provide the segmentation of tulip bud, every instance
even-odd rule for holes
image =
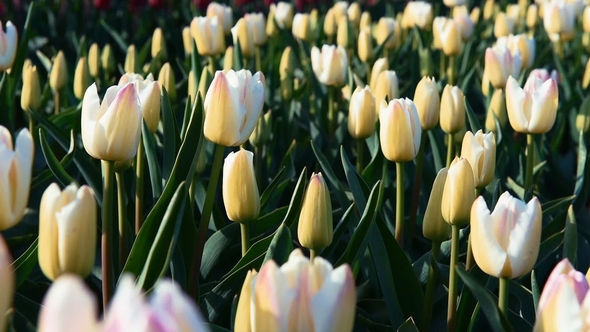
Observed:
[[[490,83],[497,89],[503,89],[506,85],[506,81],[510,75],[518,77],[521,69],[521,58],[519,50],[513,55],[506,46],[500,44],[486,49],[485,58],[485,72],[487,73]]]
[[[526,14],[526,26],[530,29],[535,29],[538,23],[539,12],[538,7],[536,4],[532,4],[528,6]]]
[[[166,59],[167,57],[167,50],[165,42],[165,39],[163,31],[160,27],[159,27],[154,30],[151,43],[151,52],[152,58],[160,57],[160,59]]]
[[[273,36],[277,34],[279,30],[275,20],[275,8],[274,4],[272,4],[269,10],[269,11],[266,23],[266,33],[268,37],[269,37]]]
[[[439,120],[440,108],[440,96],[438,91],[438,87],[434,78],[424,76],[420,81],[416,87],[414,97],[414,101],[420,121],[422,129],[426,131],[435,128]]]
[[[249,138],[249,142],[255,147],[259,147],[265,144],[270,139],[272,131],[271,112],[272,111],[268,111],[267,113],[260,117],[254,130]]]
[[[158,75],[158,81],[166,90],[171,101],[176,99],[176,85],[174,73],[169,63],[167,61],[162,67]]]
[[[53,91],[61,91],[67,85],[68,79],[68,75],[67,64],[64,56],[62,51],[59,51],[53,62],[51,70],[49,82],[51,87]]]
[[[524,89],[520,87],[517,81],[510,75],[506,87],[506,105],[509,121],[514,131],[527,134],[539,134],[546,133],[553,127],[556,117],[558,102],[558,90],[556,82],[551,78],[545,81],[533,76],[529,77],[525,85]]]
[[[389,66],[387,58],[380,58],[375,61],[371,70],[370,86],[372,90],[372,91],[376,91],[377,85],[377,79],[381,72],[388,70]]]
[[[490,101],[487,112],[486,116],[485,127],[487,131],[494,132],[501,129],[496,127],[496,118],[502,127],[506,124],[507,119],[506,106],[506,101],[504,92],[500,89],[495,89]]]
[[[21,221],[28,203],[34,154],[34,146],[33,139],[28,130],[24,129],[19,132],[15,143],[17,144],[13,145],[12,136],[10,132],[7,128],[0,126],[0,150],[3,154],[0,159],[1,167],[4,171],[0,175],[0,183],[4,184],[0,192],[0,208],[3,212],[0,215],[0,231],[8,229],[14,226]]]
[[[366,11],[364,11],[361,16],[360,22],[359,25],[359,31],[361,31],[367,29],[370,31],[371,31],[372,19],[370,12]]]
[[[462,129],[465,123],[465,112],[464,94],[458,86],[452,86],[447,84],[443,91],[440,103],[441,103],[440,112],[440,124],[441,128],[445,133],[450,134],[456,133]]]
[[[331,45],[323,45],[321,51],[318,48],[314,46],[311,51],[311,56],[312,68],[316,77],[320,83],[330,86],[342,86],[346,83],[348,71],[348,61],[346,52],[343,47],[339,46],[338,47]]]
[[[134,73],[138,72],[137,54],[136,49],[134,44],[130,44],[127,49],[126,57],[125,58],[124,69],[126,73]]]
[[[304,247],[318,252],[327,247],[332,243],[333,233],[333,221],[331,200],[329,191],[321,172],[319,173],[313,173],[306,191],[299,218],[298,229],[298,237],[301,244]]]
[[[21,92],[21,107],[24,111],[31,110],[38,110],[41,105],[41,92],[39,78],[36,66],[32,65],[24,68],[23,79],[23,86]]]
[[[287,46],[282,54],[279,69],[280,82],[280,86],[281,96],[283,100],[291,100],[293,93],[294,76],[295,62],[295,57],[291,47]]]
[[[441,211],[444,219],[448,224],[462,226],[469,223],[470,212],[472,203],[475,199],[475,188],[473,172],[471,167],[467,159],[456,157],[451,164],[443,190]]]
[[[0,284],[0,330],[5,331],[7,324],[7,318],[10,317],[6,314],[12,305],[15,288],[15,281],[13,269],[11,265],[13,262],[8,247],[0,234],[0,280],[3,280]]]
[[[577,115],[576,116],[575,122],[576,128],[577,129],[579,133],[583,133],[583,134],[587,133],[590,128],[590,98],[585,98],[580,107]]]
[[[161,91],[159,82],[154,81],[153,75],[149,74],[144,81],[142,76],[138,74],[133,74],[127,73],[120,78],[118,85],[122,87],[129,82],[133,82],[137,90],[137,95],[139,96],[142,114],[144,120],[150,132],[154,133],[157,131],[160,119],[160,107]]]
[[[378,116],[380,113],[380,109],[381,101],[385,101],[387,97],[388,102],[394,99],[399,97],[399,84],[397,76],[395,71],[386,70],[379,73],[376,78],[374,86],[374,94],[376,102],[377,112]]]
[[[263,83],[264,77],[262,73],[258,72],[253,76],[249,70],[241,70],[237,72],[231,70],[226,73],[218,70],[207,92],[204,103],[205,116],[204,129],[204,136],[214,143],[226,146],[238,146],[244,143],[250,136],[260,116],[264,102],[265,94],[265,88]]]
[[[472,21],[474,24],[475,25],[478,23],[481,15],[481,11],[480,7],[474,7],[471,12],[470,15],[470,17]]]
[[[412,101],[407,98],[403,99],[394,99],[387,104],[385,101],[380,101],[380,111],[379,115],[380,123],[380,138],[381,148],[384,155],[389,161],[396,162],[404,162],[413,160],[416,156],[420,147],[422,131],[416,107]]]
[[[494,14],[495,6],[495,0],[486,0],[484,4],[483,11],[483,16],[484,20],[488,20],[492,18]]]
[[[423,223],[423,233],[424,237],[436,243],[441,243],[449,238],[451,230],[450,226],[443,218],[441,210],[442,199],[445,182],[447,177],[448,169],[445,167],[439,171],[434,181],[424,216]]]
[[[244,281],[241,291],[236,311],[235,320],[235,332],[251,332],[251,313],[252,283],[254,278],[257,274],[256,270],[249,270]]]
[[[86,90],[83,100],[81,116],[82,128],[82,139],[85,150],[95,159],[114,161],[120,161],[133,158],[136,154],[141,132],[141,120],[142,116],[136,89],[133,83],[129,83],[122,87],[112,86],[108,88],[101,104],[95,83]]]
[[[297,13],[294,17],[293,21],[292,30],[293,36],[300,40],[311,42],[312,38],[310,30],[310,20],[308,14]]]
[[[576,10],[573,3],[562,1],[556,2],[549,2],[544,5],[543,21],[545,29],[548,35],[562,35],[572,33],[575,26]]]
[[[541,206],[536,196],[527,203],[513,197],[506,191],[500,198],[491,214],[482,195],[473,203],[471,210],[471,233],[473,256],[479,267],[487,274],[497,278],[506,278],[515,279],[530,273],[536,263],[540,246],[542,223],[542,213]]]
[[[89,72],[91,76],[95,78],[99,76],[100,66],[100,52],[98,44],[94,43],[93,43],[90,48],[88,54],[88,62]]]
[[[360,3],[354,2],[349,5],[347,10],[348,18],[352,24],[355,28],[358,28],[360,24],[361,14],[361,8],[359,4]]]
[[[309,15],[310,19],[310,29],[311,39],[314,40],[318,36],[319,28],[319,13],[318,11],[315,7],[310,13]]]
[[[195,17],[191,22],[190,27],[192,36],[195,40],[198,52],[202,56],[210,56],[220,54],[225,51],[225,43],[223,27],[221,22],[219,22],[218,17]]]
[[[473,33],[474,29],[474,24],[469,15],[465,14],[463,15],[457,15],[454,19],[457,23],[459,26],[461,34],[461,37],[464,42],[470,39]]]
[[[494,28],[494,36],[497,38],[510,35],[514,30],[515,23],[514,19],[510,17],[503,12],[500,12],[496,17]]]
[[[223,198],[228,218],[233,221],[241,223],[247,223],[254,220],[258,217],[260,210],[260,199],[253,164],[253,152],[241,149],[237,152],[232,152],[226,157],[223,168],[223,181],[222,185],[223,193]]]
[[[375,124],[377,119],[375,111],[375,99],[368,85],[363,88],[357,86],[350,99],[349,107],[348,126],[348,130],[351,136],[355,139],[365,139],[373,135],[375,131]]]
[[[348,49],[352,47],[352,36],[353,32],[351,30],[350,24],[347,17],[343,16],[338,23],[337,36],[336,41],[337,39],[337,45],[339,45],[346,49]]]
[[[71,184],[61,192],[57,184],[53,183],[47,188],[42,196],[39,214],[39,263],[43,272],[49,279],[54,280],[63,274],[68,273],[77,274],[84,278],[91,272],[94,262],[96,248],[97,216],[97,209],[94,194],[91,188],[85,185],[79,188],[76,184]]]
[[[254,48],[253,31],[251,26],[247,22],[244,18],[241,18],[231,30],[233,38],[234,45],[237,45],[239,42],[241,52],[243,56],[247,58],[251,58],[254,54]]]
[[[423,30],[429,30],[433,20],[433,15],[432,4],[428,3],[424,1],[412,1],[408,2],[405,8],[401,24],[403,28],[407,29],[411,29],[415,26]]]
[[[372,37],[369,29],[364,29],[360,31],[358,38],[358,56],[362,62],[368,62],[372,59],[373,53]]]
[[[229,46],[226,50],[224,55],[223,70],[226,72],[232,69],[233,69],[234,51],[234,50],[233,46]]]
[[[221,25],[222,30],[223,34],[228,35],[230,31],[233,24],[233,12],[231,7],[221,4],[215,2],[211,2],[208,6],[206,11],[207,17],[212,18],[216,17]]]
[[[442,49],[444,54],[448,56],[456,56],[460,54],[463,46],[461,29],[457,21],[452,19],[448,19],[442,29],[439,33]]]
[[[78,62],[75,72],[74,81],[74,94],[77,99],[82,100],[83,97],[86,90],[91,83],[90,74],[86,57],[81,57]]]
[[[393,49],[400,43],[401,39],[401,25],[392,18],[386,17],[382,17],[379,21],[376,28],[375,33],[375,37],[378,45],[386,44],[383,46],[387,49]]]
[[[588,60],[587,60],[582,78],[581,83],[582,87],[585,89],[587,89],[590,84],[590,59]]]
[[[101,55],[101,65],[106,74],[111,74],[114,72],[116,65],[115,59],[110,45],[106,44],[103,49]],[[131,71],[134,72],[136,71]]]
[[[280,29],[291,29],[293,21],[294,10],[292,4],[285,2],[280,2],[276,4],[271,4],[271,11],[274,6],[275,21]]]
[[[185,51],[185,56],[188,56],[192,54],[193,39],[191,35],[190,28],[191,27],[184,27],[182,31],[182,35],[184,51]]]
[[[477,188],[483,188],[493,181],[494,176],[496,159],[496,144],[494,134],[490,132],[485,134],[480,129],[474,136],[471,131],[467,131],[463,138],[461,152],[461,157],[467,159],[472,168],[475,186]]]
[[[6,31],[5,33],[1,22],[0,20],[0,71],[6,71],[11,68],[14,62],[16,55],[18,44],[18,33],[16,28],[10,20],[6,24]]]
[[[261,46],[267,43],[268,38],[265,31],[266,23],[265,16],[261,13],[253,13],[247,14],[244,17],[248,24],[251,28],[252,32],[252,36],[253,42],[255,46]]]

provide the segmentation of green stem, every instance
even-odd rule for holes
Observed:
[[[312,249],[310,249],[310,262],[314,262],[313,261],[317,255],[316,251]]]
[[[366,84],[369,85],[370,85],[371,73],[372,68],[371,67],[369,63],[370,62],[365,62],[366,70]]]
[[[198,298],[199,275],[201,266],[203,249],[206,241],[206,236],[210,221],[220,173],[222,166],[225,146],[215,144],[215,149],[214,160],[212,166],[209,182],[200,221],[199,221],[197,238],[194,249],[192,260],[190,278],[190,293],[194,298]]]
[[[431,255],[433,259],[430,264],[428,277],[427,284],[424,297],[424,301],[422,321],[422,327],[421,331],[429,331],[430,329],[432,310],[434,302],[434,297],[437,284],[438,275],[433,267],[433,260],[436,261],[438,254],[440,250],[440,243],[434,242],[433,241]]]
[[[137,151],[135,169],[136,173],[135,200],[135,234],[138,234],[143,222],[143,211],[144,189],[144,171],[145,167],[144,158],[145,153],[142,139],[140,139]]]
[[[27,114],[28,112],[28,129],[30,133],[33,138],[33,142],[34,141],[36,136],[34,132],[34,125],[35,127],[33,116],[31,113],[34,111],[29,108]]]
[[[442,80],[443,78],[444,80],[446,73],[445,60],[445,56],[441,49],[440,55],[439,70],[439,74]]]
[[[256,69],[257,73],[259,70],[260,72],[262,71],[261,66],[261,55],[260,48],[261,47],[257,46],[255,48],[255,61]]]
[[[102,248],[102,278],[103,300],[103,306],[105,311],[113,294],[114,270],[113,241],[114,235],[113,205],[115,186],[113,172],[114,174],[114,161],[104,161],[103,159],[102,164],[104,177],[103,182],[102,222],[102,236],[101,240]]]
[[[447,151],[446,166],[447,168],[451,166],[450,165],[453,159],[453,146],[454,148],[453,134],[449,134],[451,133],[447,134]]]
[[[447,73],[448,83],[453,86],[456,85],[457,78],[456,67],[456,56],[449,56],[449,61],[447,69]]]
[[[254,147],[254,169],[256,180],[258,187],[258,188],[262,188],[262,181],[263,175],[261,167],[262,163],[262,147],[258,145]]]
[[[360,175],[362,173],[363,167],[363,156],[364,144],[364,140],[362,139],[358,139],[357,142],[357,156],[356,165],[357,171]]]
[[[458,259],[459,241],[459,225],[452,225],[451,251],[450,264],[449,286],[448,297],[448,306],[447,327],[447,331],[451,332],[455,331],[456,321],[457,295],[458,282],[457,278],[456,267]]]
[[[336,129],[337,119],[337,111],[335,107],[334,108],[335,91],[333,91],[337,88],[330,86],[328,86],[328,95],[329,93],[328,100],[328,114],[329,132],[331,136],[334,135]]]
[[[506,278],[500,278],[499,281],[499,294],[498,305],[501,312],[507,317],[508,313],[508,309],[509,289],[510,279]]]
[[[250,240],[249,235],[249,225],[246,223],[240,223],[241,233],[241,239],[242,257],[245,256],[245,255],[249,248],[249,244]]]
[[[420,146],[418,154],[416,158],[416,167],[414,183],[413,187],[411,204],[410,208],[409,219],[409,236],[411,240],[413,237],[416,221],[420,195],[422,178],[423,169],[424,153],[427,137],[427,131],[423,129],[422,133]]]
[[[54,99],[55,113],[56,115],[60,113],[61,102],[60,93],[59,91],[54,91],[54,95],[53,93]]]
[[[525,180],[525,184],[524,191],[525,201],[528,201],[528,198],[532,196],[532,192],[530,192],[533,185],[533,177],[534,155],[534,148],[535,150],[534,142],[534,138],[533,134],[527,134],[526,160]]]
[[[396,162],[396,218],[395,237],[397,241],[402,249],[404,245],[404,193],[403,168],[403,162]]]
[[[119,237],[119,262],[124,263],[127,259],[126,236],[126,212],[125,197],[124,176],[122,172],[115,172],[116,179],[117,191],[118,215]],[[123,268],[123,264],[120,264],[119,268]],[[118,273],[122,273],[119,270]]]
[[[209,56],[209,60],[208,67],[210,72],[212,76],[210,77],[214,77],[215,73],[215,61],[214,56]],[[195,73],[195,78],[197,74],[198,76],[198,73]],[[197,87],[198,85],[198,84],[194,86]]]

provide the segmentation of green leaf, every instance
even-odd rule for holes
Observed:
[[[294,231],[298,224],[295,221],[300,212],[307,184],[307,170],[308,169],[304,168],[301,173],[297,183],[288,208],[287,214],[284,219],[283,223],[290,227],[291,231]]]
[[[128,45],[127,44],[118,32],[114,29],[110,27],[107,22],[103,19],[101,19],[100,22],[101,25],[113,39],[123,53],[127,52]]]
[[[574,203],[580,196],[580,194],[584,186],[585,180],[586,167],[587,159],[587,148],[585,142],[584,136],[582,131],[580,134],[578,145],[577,157],[578,163],[577,161],[576,181],[573,195],[575,196]]]
[[[478,120],[476,115],[475,113],[468,102],[466,97],[464,97],[464,101],[465,107],[469,122],[471,130],[474,134],[479,130],[483,128],[482,127]]]
[[[348,206],[350,202],[349,201],[345,194],[345,190],[340,183],[332,168],[330,163],[316,145],[313,140],[311,142],[311,146],[314,153],[327,179],[332,185],[336,190],[332,192],[336,197],[341,206]]]
[[[564,236],[564,242],[562,256],[564,258],[568,258],[571,263],[575,266],[577,261],[578,243],[578,234],[577,230],[576,217],[573,210],[573,205],[570,205],[568,209],[565,227]]]
[[[410,317],[399,327],[397,331],[400,332],[420,332],[415,324],[414,319],[411,317]]]
[[[534,311],[537,312],[539,299],[541,294],[538,282],[536,277],[536,273],[535,270],[532,270],[531,275],[531,288],[533,296]]]
[[[264,210],[263,206],[264,207],[270,198],[273,193],[273,192],[280,182],[284,173],[286,168],[282,167],[278,173],[267,187],[260,197],[260,202],[261,210]]]
[[[142,139],[149,172],[151,186],[152,196],[155,202],[161,195],[162,193],[162,177],[161,173],[158,158],[157,160],[156,141],[154,135],[149,131],[144,120],[143,122],[142,135]]]
[[[15,289],[18,289],[29,276],[33,269],[37,266],[38,258],[38,237],[35,240],[24,253],[11,264],[13,270],[16,276]]]
[[[42,152],[45,158],[47,165],[61,185],[65,187],[76,181],[64,170],[59,161],[55,156],[48,143],[45,132],[44,128],[39,128],[39,141],[41,146]]]
[[[280,266],[287,261],[290,254],[293,249],[290,229],[283,222],[279,227],[275,233],[269,246],[268,247],[264,261],[273,260]]]
[[[161,105],[162,109],[163,132],[164,134],[163,140],[164,144],[163,153],[163,162],[162,173],[163,179],[168,180],[176,161],[175,158],[180,147],[180,137],[175,117],[169,99],[166,89],[162,87]],[[194,107],[192,112],[194,114]]]

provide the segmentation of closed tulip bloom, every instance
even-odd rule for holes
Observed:
[[[95,84],[91,85],[87,90],[83,99],[81,116],[82,126],[81,131],[84,148],[93,158],[111,161],[123,161],[134,157],[137,151],[141,130],[141,111],[137,91],[133,83],[129,83],[124,86],[112,86],[108,88],[101,103]]]
[[[357,45],[358,49],[357,48],[358,55],[361,61],[365,62],[369,62],[372,58],[373,54],[373,47],[371,34],[370,29],[362,29],[359,33]]]
[[[291,29],[292,23],[293,23],[294,9],[292,4],[287,2],[282,2],[282,1],[275,4],[271,4],[271,11],[273,6],[274,8],[275,21],[280,29]]]
[[[271,116],[273,112],[269,111],[260,117],[256,126],[249,138],[249,142],[255,147],[259,147],[266,143],[270,140],[272,132],[272,125]]]
[[[182,31],[183,49],[184,47],[185,55],[189,56],[192,52],[192,48],[193,40],[190,30],[190,27],[184,27]]]
[[[467,2],[467,0],[444,0],[443,2],[445,5],[446,6],[450,8],[457,6],[461,6],[466,4]]]
[[[292,30],[293,36],[300,40],[311,42],[312,38],[311,34],[309,14],[296,13],[293,19]]]
[[[445,24],[440,31],[439,34],[441,46],[444,54],[448,56],[456,56],[460,54],[462,50],[463,45],[461,28],[457,21],[452,19],[448,19]]]
[[[332,207],[329,190],[325,181],[321,173],[313,173],[306,190],[299,218],[298,227],[298,235],[299,241],[303,247],[313,250],[318,252],[332,243],[333,235],[333,224]]]
[[[589,33],[590,33],[590,6],[586,6],[584,9],[582,17],[583,27],[584,32]]]
[[[166,62],[162,67],[158,75],[158,81],[160,85],[165,88],[171,101],[176,99],[176,87],[175,76],[170,64],[170,63]]]
[[[529,29],[533,29],[537,26],[539,19],[539,9],[537,5],[535,4],[530,4],[527,9],[526,16],[526,25]]]
[[[427,130],[433,129],[438,124],[440,111],[440,97],[437,85],[435,79],[426,76],[421,79],[416,88],[413,100],[417,110],[422,129]]]
[[[275,20],[275,8],[274,4],[272,4],[269,10],[267,19],[266,24],[266,28],[265,30],[268,37],[270,37],[276,35],[279,31],[279,29]]]
[[[26,129],[22,129],[17,136],[15,145],[13,145],[12,136],[10,132],[7,128],[0,126],[0,185],[0,210],[4,212],[0,216],[0,231],[8,229],[19,223],[23,216],[28,203],[31,179],[34,151],[34,143],[31,135]]]
[[[116,62],[110,45],[106,44],[103,49],[101,55],[101,65],[106,74],[112,74],[114,71],[116,66]]]
[[[68,273],[77,274],[84,278],[89,275],[94,264],[96,249],[97,221],[97,209],[94,194],[91,188],[85,185],[79,187],[75,184],[71,184],[62,191],[57,184],[53,183],[45,191],[41,199],[39,215],[39,263],[42,271],[49,279],[54,280],[63,274]]]
[[[252,26],[248,24],[244,18],[241,18],[231,30],[233,38],[234,45],[237,45],[239,42],[241,52],[243,56],[247,58],[251,58],[254,54],[254,43]]]
[[[461,34],[462,39],[464,42],[470,39],[473,33],[474,29],[474,23],[471,18],[468,14],[465,14],[461,15],[457,15],[453,18],[457,23],[459,26]]]
[[[364,88],[357,86],[351,97],[349,106],[348,129],[351,136],[356,139],[365,139],[373,135],[375,131],[375,125],[377,118],[375,111],[375,99],[371,92],[370,88],[367,86]]]
[[[463,138],[461,153],[461,157],[466,158],[469,162],[473,171],[475,187],[478,188],[483,188],[493,181],[494,176],[496,159],[496,144],[494,134],[490,132],[485,134],[480,129],[475,135],[470,131],[466,132]]]
[[[370,32],[371,30],[372,22],[372,18],[370,12],[366,11],[364,11],[361,16],[360,22],[359,24],[359,28],[361,31],[365,29],[368,29]]]
[[[228,146],[238,146],[244,143],[249,137],[254,129],[262,111],[265,97],[265,88],[263,82],[264,78],[262,73],[258,72],[253,76],[249,70],[241,70],[237,72],[231,70],[226,73],[217,71],[205,97],[204,106],[205,113],[204,134],[207,139],[217,144]]]
[[[68,79],[68,73],[67,64],[63,52],[59,51],[53,62],[50,74],[49,82],[50,86],[53,91],[61,91],[67,85]]]
[[[376,78],[375,83],[374,94],[376,101],[377,114],[380,114],[381,101],[385,100],[390,101],[394,99],[399,97],[399,84],[397,76],[395,71],[386,70],[379,73]]]
[[[495,89],[490,101],[487,112],[486,116],[485,125],[486,130],[495,132],[495,131],[501,129],[496,127],[496,118],[502,128],[507,123],[506,102],[505,95],[502,89]]]
[[[295,55],[291,47],[287,46],[283,52],[280,63],[279,67],[280,87],[281,95],[284,100],[289,100],[292,98],[294,81],[295,59]]]
[[[13,262],[8,247],[0,234],[0,280],[2,281],[0,284],[0,314],[0,330],[5,331],[8,317],[7,313],[12,304],[14,294],[15,282],[13,269],[11,265]]]
[[[355,28],[358,28],[360,24],[360,20],[362,15],[360,4],[358,2],[354,2],[349,5],[347,10],[348,18],[352,24]]]
[[[554,267],[543,289],[538,303],[536,320],[533,331],[538,332],[571,331],[586,331],[590,325],[587,320],[587,314],[590,309],[589,285],[587,279],[582,272],[577,271],[567,258],[564,258]]]
[[[381,148],[384,155],[389,161],[396,162],[402,162],[414,160],[419,150],[421,139],[422,129],[416,107],[409,98],[399,99],[394,99],[387,104],[384,100],[380,102],[380,112],[379,116],[380,122],[380,136]]]
[[[556,82],[552,79],[544,81],[536,77],[530,77],[525,85],[524,89],[520,87],[517,81],[513,77],[509,77],[506,89],[506,104],[509,121],[512,127],[516,132],[528,134],[540,134],[548,132],[554,125],[556,117],[558,102],[558,90]]]
[[[74,94],[77,99],[82,100],[83,97],[86,90],[91,83],[91,79],[89,70],[88,66],[88,62],[86,57],[81,57],[78,62],[75,72],[74,81]]]
[[[128,46],[125,59],[124,65],[124,69],[126,73],[133,73],[138,72],[137,54],[135,45],[133,44],[132,44]]]
[[[388,59],[386,58],[380,58],[375,61],[371,70],[371,75],[370,84],[369,84],[373,92],[374,91],[375,91],[377,87],[377,79],[381,72],[386,71],[389,69]]]
[[[10,20],[6,24],[6,32],[4,31],[3,26],[0,20],[0,71],[5,71],[11,68],[14,62],[16,55],[18,44],[18,33],[16,28]]]
[[[481,15],[481,11],[480,7],[475,7],[471,10],[470,17],[471,19],[475,26],[478,23]]]
[[[475,186],[473,172],[471,167],[467,159],[455,157],[449,168],[443,191],[441,211],[444,219],[448,224],[462,226],[469,223],[469,219],[471,210],[471,206],[475,198]]]
[[[505,192],[500,197],[493,211],[490,212],[482,195],[474,202],[471,211],[471,233],[473,253],[474,258],[480,268],[489,275],[499,278],[518,278],[529,273],[534,266],[538,256],[541,238],[542,218],[541,206],[536,197],[526,203]]]
[[[223,181],[222,185],[223,191],[223,198],[227,214],[229,219],[236,222],[245,223],[255,220],[258,216],[260,211],[260,204],[259,193],[256,181],[253,163],[253,152],[241,149],[237,152],[232,152],[226,157],[223,168]]]
[[[353,32],[350,25],[348,18],[345,16],[343,16],[338,23],[337,37],[336,42],[337,40],[337,45],[339,45],[346,49],[348,49],[353,46],[352,45],[352,36]]]
[[[198,52],[202,56],[210,56],[223,53],[225,50],[225,42],[223,28],[222,24],[217,17],[195,17],[191,22],[190,27],[192,36],[195,40]]]
[[[502,37],[497,40],[497,44],[503,45],[507,47],[510,51],[510,52],[514,57],[519,52],[521,59],[522,69],[527,69],[532,67],[535,57],[535,52],[536,48],[535,43],[535,39],[524,34],[520,34],[518,35],[510,35]]]
[[[510,17],[503,12],[500,12],[496,17],[494,25],[494,36],[497,38],[503,37],[512,34],[514,30],[515,23],[514,19]]]
[[[570,33],[574,30],[575,24],[576,8],[572,3],[562,0],[560,1],[555,1],[544,3],[543,21],[546,32],[550,35],[558,34],[557,35]]]
[[[448,173],[448,169],[445,167],[439,171],[434,181],[424,216],[423,223],[423,233],[424,237],[436,243],[440,243],[449,239],[451,231],[451,227],[443,218],[441,210],[442,198],[444,187]]]
[[[25,67],[22,79],[23,81],[23,86],[21,92],[21,108],[26,111],[30,109],[33,110],[38,110],[41,105],[41,91],[39,79],[36,66],[32,65],[28,67]]]
[[[312,68],[317,79],[322,83],[329,86],[342,86],[346,83],[348,71],[348,61],[346,52],[343,47],[331,45],[323,45],[321,50],[314,46],[311,51],[311,56]]]
[[[509,48],[504,45],[496,45],[493,47],[486,49],[485,58],[485,70],[488,76],[490,83],[497,89],[503,89],[506,85],[509,76],[519,77],[518,76],[521,70],[521,56],[519,51],[514,54],[511,53]]]
[[[94,43],[93,43],[90,48],[88,54],[88,64],[90,75],[93,77],[97,77],[99,76],[100,68],[100,50],[98,44]]]
[[[255,46],[261,46],[267,43],[268,38],[265,31],[266,27],[266,20],[264,14],[260,13],[252,13],[250,14],[245,14],[244,18],[252,28],[252,35],[253,41]]]
[[[258,274],[250,272],[246,278],[239,301],[235,324],[236,332],[291,331],[308,331],[343,332],[352,331],[354,322],[356,303],[356,293],[353,274],[347,264],[342,265],[335,269],[327,260],[317,257],[310,262],[298,248],[291,253],[287,262],[280,267],[272,260],[267,261],[262,267]]]
[[[217,17],[219,22],[222,24],[223,32],[226,36],[230,33],[231,28],[233,25],[233,16],[232,7],[228,6],[215,2],[211,2],[207,7],[206,16],[212,18]]]
[[[120,78],[118,85],[121,87],[128,83],[133,82],[135,85],[140,102],[140,106],[142,111],[142,115],[150,132],[155,133],[157,130],[160,119],[160,100],[161,96],[160,83],[154,79],[151,73],[145,79],[138,74],[127,73]]]
[[[441,128],[445,133],[450,134],[457,133],[464,127],[465,121],[465,112],[464,94],[458,86],[452,86],[447,84],[443,90],[440,105],[440,124]]]
[[[155,58],[159,56],[160,58],[165,59],[167,56],[167,52],[163,30],[159,27],[154,30],[151,42],[151,52],[152,58]]]
[[[416,26],[423,30],[429,30],[433,20],[433,15],[432,4],[424,1],[412,1],[408,2],[405,8],[402,23],[401,22],[403,28],[410,29]]]
[[[378,22],[375,31],[375,38],[378,45],[384,44],[385,49],[393,49],[400,43],[401,39],[401,24],[394,19],[389,17],[382,17]]]
[[[233,46],[229,46],[226,50],[224,55],[223,64],[223,70],[226,72],[233,68],[234,53],[234,49]]]
[[[333,8],[329,8],[324,18],[324,23],[323,27],[324,33],[327,36],[331,37],[337,34],[337,22],[335,19],[334,10]]]

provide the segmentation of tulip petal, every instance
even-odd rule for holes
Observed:
[[[354,278],[350,269],[347,265],[342,265],[334,270],[326,279],[322,287],[311,300],[311,312],[313,316],[315,331],[351,331],[353,326],[355,314],[356,300],[356,294],[354,284]]]
[[[13,261],[8,248],[2,236],[0,234],[0,278],[1,282],[0,287],[0,304],[0,313],[7,313],[13,302],[15,283],[15,275],[12,266]],[[0,329],[5,328],[8,317],[6,314],[0,314]]]
[[[12,211],[19,222],[22,217],[28,204],[32,173],[33,160],[34,156],[34,144],[32,136],[27,129],[22,129],[17,136],[15,147],[15,158],[13,161],[13,170],[11,170],[16,176],[13,189],[13,202]]]
[[[198,309],[195,305],[193,301],[188,298],[177,285],[168,279],[164,279],[159,282],[150,298],[150,303],[154,313],[159,318],[158,320],[166,323],[167,331],[199,331],[204,332],[209,330],[205,325]]]
[[[314,46],[311,51],[311,59],[312,67],[313,71],[316,76],[317,77],[321,76],[322,72],[322,63],[320,50],[315,46]]]
[[[244,108],[239,102],[239,82],[235,72],[231,69],[226,75],[221,71],[217,71],[213,80],[207,92],[204,103],[205,114],[204,131],[204,135],[212,142],[226,146],[233,146],[240,139],[239,132],[244,116],[246,112]]]
[[[247,71],[248,75],[241,88],[245,89],[242,103],[244,106],[246,111],[245,118],[240,129],[240,138],[237,144],[239,145],[244,143],[251,135],[261,115],[265,98],[265,88],[263,83],[264,77],[262,73],[258,72],[252,76],[249,71]],[[245,71],[243,70],[239,72]]]
[[[510,233],[510,242],[507,251],[512,267],[512,278],[518,278],[530,272],[533,268],[537,260],[540,245],[542,224],[542,216],[541,205],[535,196],[526,206],[526,208],[518,217],[516,224]]]
[[[528,128],[530,133],[539,134],[548,132],[553,126],[555,122],[558,103],[558,90],[556,82],[552,79],[546,81],[532,93],[532,98],[531,117]]]
[[[583,331],[584,322],[581,313],[581,306],[578,301],[578,297],[572,286],[569,275],[559,275],[554,281],[556,284],[551,296],[542,308],[542,310],[540,305],[534,331]],[[579,273],[579,278],[585,279],[583,274]],[[543,294],[546,293],[544,289]]]
[[[526,110],[526,101],[527,97],[525,91],[521,88],[516,80],[510,75],[506,84],[506,106],[510,124],[515,131],[521,133],[528,133],[529,121],[525,114]]]
[[[471,237],[473,253],[474,258],[481,270],[487,274],[496,277],[501,277],[508,256],[504,250],[497,241],[494,230],[494,222],[486,203],[481,195],[473,204],[471,211]]]
[[[254,277],[252,284],[252,293],[253,293],[251,305],[252,311],[252,326],[254,331],[288,331],[288,315],[291,311],[292,304],[296,294],[288,288],[288,281],[286,275],[282,272],[273,260],[266,262],[262,267],[258,275]]]
[[[56,259],[58,256],[58,227],[54,211],[60,207],[61,193],[59,186],[53,182],[43,193],[41,200],[39,212],[39,230],[38,253],[39,264],[43,272],[49,279],[54,280],[61,274],[60,266]]]
[[[83,144],[86,151],[92,156],[96,156],[96,153],[94,149],[94,142],[96,122],[101,114],[101,106],[96,85],[94,82],[90,87],[87,88],[83,98],[81,116],[81,132]],[[110,87],[105,95],[105,100],[110,91],[113,91],[114,87]]]

